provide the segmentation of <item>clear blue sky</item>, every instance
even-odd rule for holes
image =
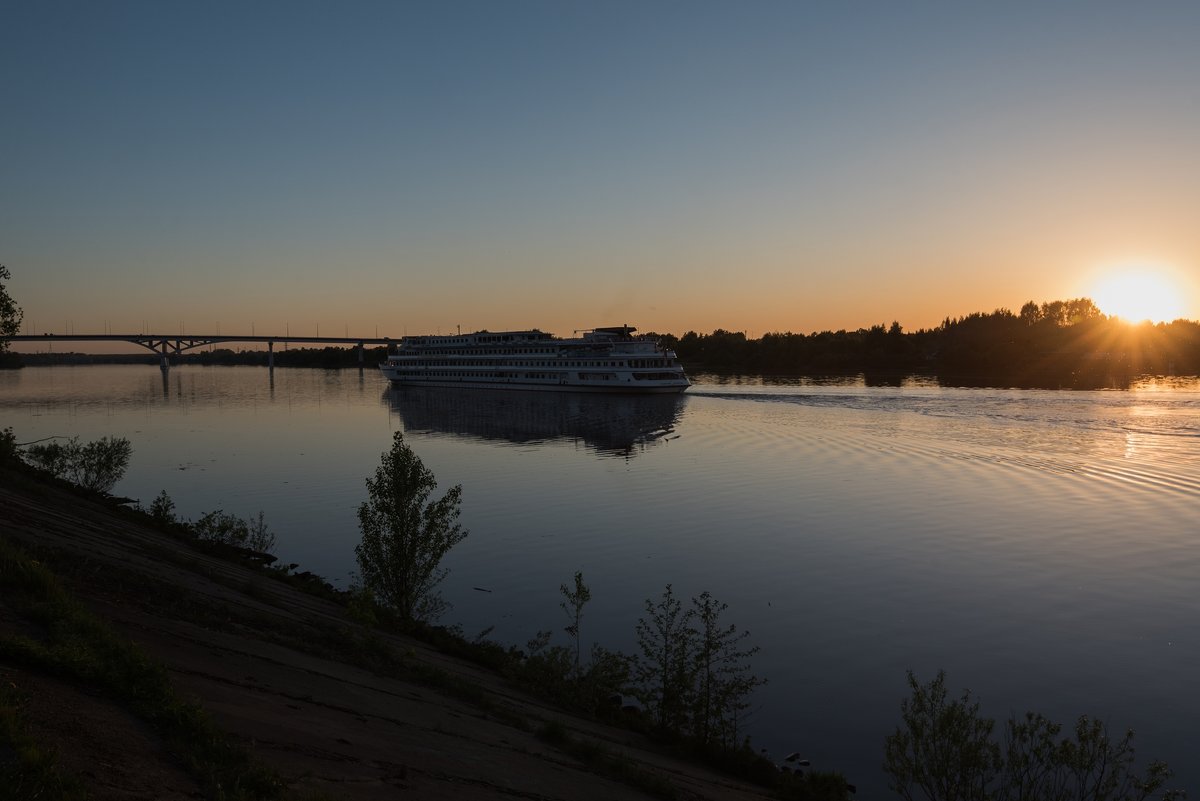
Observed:
[[[624,322],[659,331],[839,329],[898,320],[908,329],[937,324],[943,316],[1088,294],[1104,270],[1130,268],[1158,274],[1181,297],[1184,316],[1200,316],[1194,279],[1200,257],[1200,3],[500,2],[419,3],[7,2],[0,5],[0,252],[29,331],[235,331],[381,334],[535,326],[556,332]]]

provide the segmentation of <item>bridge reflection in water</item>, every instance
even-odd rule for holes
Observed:
[[[487,441],[502,441],[522,445],[562,440],[580,443],[602,456],[633,458],[647,448],[670,438],[686,401],[685,395],[635,395],[439,388],[404,387],[387,389],[381,398],[400,418],[406,432],[429,432]]]

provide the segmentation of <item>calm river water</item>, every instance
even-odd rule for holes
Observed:
[[[709,589],[761,649],[752,667],[770,682],[758,692],[749,728],[755,744],[777,756],[799,750],[816,768],[844,770],[863,799],[888,795],[881,765],[883,738],[896,727],[908,668],[926,680],[943,668],[954,691],[968,686],[998,719],[1031,708],[1067,724],[1085,713],[1137,731],[1138,753],[1170,761],[1179,786],[1200,793],[1200,384],[1195,379],[1146,381],[1129,391],[1080,392],[953,389],[912,382],[884,388],[854,383],[731,381],[702,376],[684,397],[643,399],[442,391],[392,393],[375,372],[242,368],[174,367],[165,381],[153,366],[87,366],[0,371],[0,425],[13,427],[20,443],[54,435],[126,435],[135,447],[129,471],[115,492],[150,502],[164,488],[187,518],[218,508],[244,516],[264,511],[282,557],[344,585],[355,568],[356,509],[393,431],[400,430],[444,486],[463,484],[463,522],[471,534],[450,556],[444,594],[455,606],[442,622],[461,624],[468,637],[493,626],[491,638],[521,645],[540,629],[555,629],[564,644],[558,587],[580,569],[593,594],[583,622],[584,639],[631,652],[644,599],[658,596],[668,581],[685,598]]]

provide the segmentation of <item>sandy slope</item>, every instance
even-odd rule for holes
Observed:
[[[102,617],[168,667],[179,693],[197,699],[225,729],[281,774],[292,788],[357,799],[641,799],[646,793],[598,774],[510,721],[560,721],[574,737],[592,738],[673,782],[684,799],[763,799],[767,793],[660,754],[637,735],[565,714],[510,688],[499,676],[404,637],[377,635],[407,657],[464,677],[484,689],[492,709],[437,692],[424,684],[383,677],[355,665],[353,656],[339,652],[331,632],[367,635],[338,606],[263,577],[246,568],[199,553],[104,506],[56,488],[32,487],[0,480],[0,532],[16,541],[68,551],[75,566],[66,580],[72,591]],[[64,765],[83,776],[98,798],[199,798],[197,785],[175,765],[152,731],[117,706],[81,688],[0,663],[0,678],[29,693],[36,736],[57,746]],[[0,597],[0,636],[23,626]]]

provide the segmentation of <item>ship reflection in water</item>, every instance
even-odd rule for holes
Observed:
[[[537,392],[408,387],[386,389],[382,398],[400,418],[407,432],[430,432],[488,441],[504,441],[521,446],[558,440],[580,443],[602,456],[631,458],[653,445],[671,437],[686,400],[682,395],[635,395]]]

